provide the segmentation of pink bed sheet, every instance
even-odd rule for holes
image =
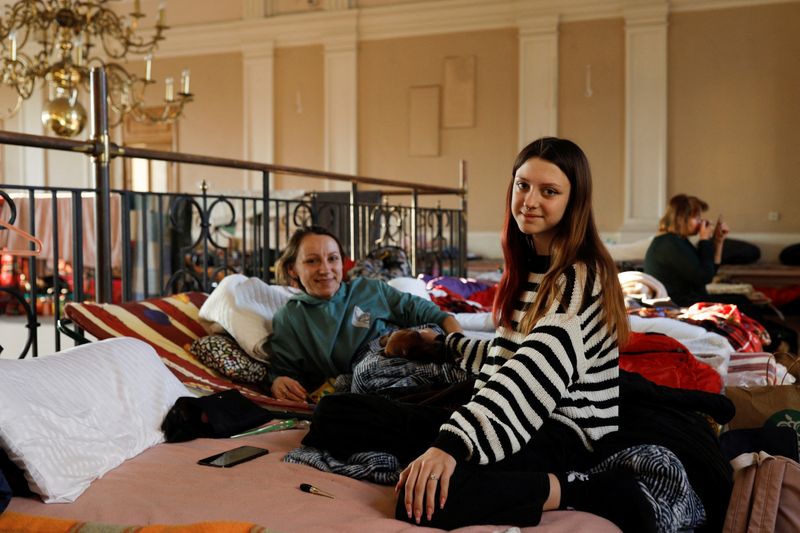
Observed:
[[[311,467],[281,462],[285,453],[298,445],[305,430],[293,430],[236,439],[199,439],[185,443],[163,444],[151,448],[95,481],[77,501],[69,504],[45,504],[35,499],[14,497],[8,510],[24,514],[126,525],[133,524],[184,524],[202,521],[234,520],[252,522],[279,532],[367,532],[375,533],[424,532],[436,530],[418,527],[393,519],[394,501],[392,488],[319,471]],[[594,515],[573,511],[545,512],[540,526],[521,530],[526,532],[549,533],[588,531],[599,533],[620,531],[611,523]],[[228,469],[206,467],[195,464],[198,459],[244,444],[265,447],[271,452],[267,455]],[[458,529],[458,533],[485,533],[506,531],[510,526],[499,524]],[[335,500],[302,492],[298,488],[301,483],[309,483],[335,495]]]

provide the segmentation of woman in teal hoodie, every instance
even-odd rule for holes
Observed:
[[[343,283],[343,249],[337,238],[324,228],[312,226],[296,230],[276,266],[279,283],[296,286],[304,291],[293,297],[275,314],[270,345],[272,352],[270,372],[271,392],[275,398],[303,401],[329,378],[352,372],[355,356],[361,346],[379,336],[390,327],[411,327],[428,323],[438,323],[447,333],[462,330],[457,321],[430,301],[396,290],[381,280],[359,278]]]

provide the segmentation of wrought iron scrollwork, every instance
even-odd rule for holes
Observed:
[[[179,196],[170,208],[169,219],[173,228],[179,229],[178,212],[186,203],[195,213],[194,218],[199,220],[199,232],[196,239],[190,244],[180,249],[181,255],[184,259],[184,266],[174,271],[166,283],[164,293],[171,293],[188,290],[211,291],[215,282],[228,274],[241,272],[241,267],[230,263],[231,258],[227,252],[227,245],[219,241],[220,236],[224,234],[224,228],[236,227],[236,211],[232,202],[222,195],[204,209],[207,199],[204,193],[201,204],[195,197],[187,195]],[[231,217],[224,223],[211,224],[212,214],[219,206],[227,206]],[[193,258],[194,252],[199,246],[201,262],[197,266]],[[215,263],[220,262],[222,264],[208,264],[213,256]]]
[[[0,287],[0,292],[4,292],[8,294],[21,305],[25,313],[27,320],[25,326],[28,330],[28,336],[25,344],[18,358],[21,359],[25,358],[33,343],[33,328],[37,328],[41,325],[36,320],[33,309],[24,297],[22,293],[16,289],[8,287]],[[0,344],[0,352],[3,348]]]
[[[386,204],[375,206],[370,218],[371,227],[379,228],[378,236],[374,243],[375,246],[398,245],[402,244],[405,222],[404,208],[401,206],[390,206]]]
[[[301,228],[309,226],[313,224],[316,217],[315,216],[314,209],[310,203],[304,200],[297,203],[292,212],[292,221],[295,227]]]
[[[318,205],[314,212],[315,215],[313,221],[314,225],[319,225],[323,227],[334,228],[338,219],[337,213],[343,209],[341,204],[330,203],[326,202]]]
[[[33,342],[33,330],[41,325],[36,320],[33,309],[22,293],[14,287],[0,287],[0,291],[8,294],[17,302],[21,305],[27,318],[25,326],[28,330],[28,336],[25,344],[18,358],[23,359],[27,354],[31,347]],[[0,190],[0,195],[8,207],[10,215],[6,223],[12,225],[16,221],[17,211],[15,203],[11,197],[5,192]],[[0,344],[0,352],[4,348]],[[0,229],[6,229],[1,227]]]
[[[0,195],[3,199],[5,203],[8,207],[10,212],[9,220],[4,221],[10,225],[14,224],[17,214],[16,206],[14,202],[10,196],[4,191],[0,190]]]
[[[434,209],[427,209],[419,214],[418,223],[419,230],[424,237],[421,241],[421,247],[418,251],[418,258],[424,271],[433,274],[442,274],[449,273],[449,269],[445,268],[446,263],[451,260],[450,241],[447,236],[448,230],[453,230],[453,212],[438,207]]]

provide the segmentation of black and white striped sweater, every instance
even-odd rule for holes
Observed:
[[[615,333],[609,331],[603,319],[603,301],[600,283],[584,264],[575,264],[558,281],[563,290],[562,302],[555,302],[527,336],[519,331],[522,310],[533,301],[544,274],[532,272],[512,316],[513,331],[501,326],[491,341],[466,338],[460,332],[447,336],[447,347],[460,361],[464,369],[477,375],[475,387],[471,401],[457,410],[441,428],[434,445],[461,460],[477,461],[481,464],[497,462],[518,451],[534,438],[536,432],[549,417],[572,428],[590,451],[593,442],[618,429],[618,350]]]

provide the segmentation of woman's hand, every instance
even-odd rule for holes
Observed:
[[[440,325],[446,334],[457,332],[463,333],[463,330],[460,324],[457,320],[453,315],[448,315],[441,323]]]
[[[451,455],[437,448],[432,447],[408,465],[401,473],[400,478],[395,488],[395,492],[399,491],[401,487],[405,486],[405,507],[409,519],[413,516],[417,524],[420,523],[424,505],[426,517],[430,521],[436,508],[435,496],[438,484],[439,492],[438,508],[443,508],[447,499],[450,479],[455,469],[456,461]]]
[[[711,239],[714,234],[714,230],[712,226],[710,221],[706,219],[701,219],[699,223],[700,224],[699,231],[699,240],[707,240]]]
[[[727,224],[723,222],[720,216],[715,223],[713,236],[715,244],[721,244],[724,240],[729,232],[729,228]]]
[[[300,383],[294,379],[287,376],[280,376],[273,381],[271,388],[271,393],[274,398],[279,399],[283,399],[303,402],[307,401],[308,393]]]
[[[428,328],[417,330],[420,336],[425,343],[435,343],[439,334],[432,329]]]

